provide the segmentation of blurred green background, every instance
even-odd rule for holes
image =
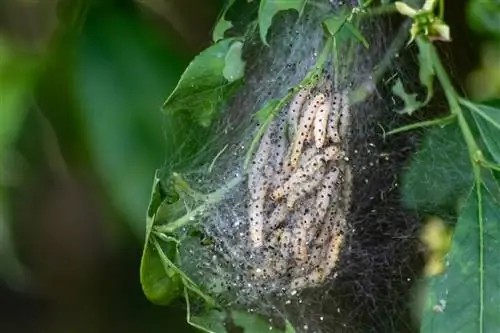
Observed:
[[[0,2],[0,300],[3,310],[0,316],[0,332],[193,332],[186,325],[182,304],[163,307],[150,304],[142,293],[138,275],[147,207],[154,171],[166,162],[165,149],[166,128],[162,124],[161,106],[191,59],[210,43],[211,31],[222,1],[193,0],[173,1],[154,0],[134,1],[46,0],[42,1],[11,0]]]
[[[155,169],[168,162],[166,154],[166,138],[174,136],[163,123],[160,107],[190,60],[210,43],[211,31],[224,0],[2,0],[0,4],[0,302],[3,308],[0,315],[0,333],[21,332],[193,332],[186,325],[182,304],[160,307],[149,303],[143,296],[138,276],[147,203]],[[450,61],[458,64],[454,72],[460,85],[468,85],[471,96],[483,99],[500,95],[498,39],[486,38],[482,51],[477,51],[482,43],[464,24],[467,9],[464,1],[461,6],[449,6],[451,31],[456,31]],[[493,17],[490,21],[495,37],[500,30]]]

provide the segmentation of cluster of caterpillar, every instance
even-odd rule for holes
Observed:
[[[289,277],[291,291],[320,285],[332,272],[338,260],[347,226],[346,217],[350,204],[352,178],[347,155],[347,136],[350,123],[349,104],[347,92],[332,92],[331,83],[327,82],[325,91],[313,95],[310,87],[299,91],[286,111],[279,114],[269,126],[261,139],[248,174],[248,187],[250,195],[248,206],[249,228],[249,237],[251,244],[261,259],[254,271],[254,278],[264,280],[278,277]]]

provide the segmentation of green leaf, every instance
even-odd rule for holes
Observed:
[[[254,314],[242,311],[232,311],[231,314],[234,324],[239,327],[243,329],[244,333],[253,333],[272,332],[283,333],[283,331],[273,327],[270,322],[259,315],[254,313]]]
[[[361,32],[356,26],[349,22],[346,22],[345,26],[352,36],[359,42],[367,49],[369,48],[369,44],[368,42]]]
[[[432,51],[432,44],[426,39],[418,37],[416,41],[419,49],[418,59],[419,65],[419,79],[421,84],[425,86],[427,90],[427,94],[425,99],[421,106],[426,105],[431,99],[433,95],[434,71],[433,65],[431,57]]]
[[[398,78],[396,82],[392,88],[392,92],[397,96],[402,99],[404,105],[403,109],[397,110],[395,111],[401,114],[406,114],[410,115],[421,107],[422,103],[417,100],[417,93],[410,94],[406,92],[401,80]]]
[[[188,323],[194,327],[198,328],[204,332],[211,333],[227,333],[225,325],[225,321],[227,316],[226,312],[220,311],[215,309],[211,309],[204,312],[204,313],[194,316],[189,316]]]
[[[217,42],[225,37],[224,36],[224,35],[226,31],[233,27],[233,24],[225,19],[227,12],[235,2],[237,0],[228,0],[214,28],[212,36],[213,42]]]
[[[140,268],[140,280],[144,294],[151,302],[162,305],[167,305],[175,298],[180,295],[182,283],[180,278],[174,270],[165,268],[162,258],[153,245],[154,237],[151,233],[156,219],[157,213],[165,200],[166,194],[162,188],[158,170],[155,175],[151,195],[150,202],[147,213],[145,243]],[[175,244],[169,242],[166,247],[167,256],[175,257]]]
[[[175,89],[167,99],[163,106],[165,112],[172,115],[180,111],[187,112],[199,124],[204,127],[208,127],[217,114],[221,106],[236,90],[239,86],[241,76],[237,75],[233,77],[233,81],[228,80],[224,74],[224,70],[227,66],[229,73],[233,75],[241,70],[241,63],[235,59],[238,52],[238,47],[232,48],[233,43],[242,43],[233,38],[222,40],[206,49],[193,59],[182,75]],[[230,51],[236,53],[227,58]],[[226,63],[229,59],[230,63]]]
[[[295,10],[301,15],[306,4],[308,0],[261,0],[259,8],[258,17],[260,36],[262,41],[265,45],[269,45],[266,38],[269,29],[272,23],[273,18],[278,12],[292,9]]]
[[[242,59],[242,51],[243,43],[239,41],[234,41],[236,42],[232,43],[226,55],[225,61],[225,65],[223,71],[223,75],[227,81],[232,82],[241,79],[244,75],[245,63]]]
[[[285,333],[296,333],[296,331],[294,327],[290,322],[291,321],[286,320],[286,322]]]
[[[266,103],[260,110],[255,113],[254,117],[261,123],[265,123],[269,121],[270,117],[272,117],[274,112],[276,111],[276,107],[280,104],[280,100],[271,100],[267,102]]]
[[[352,23],[348,21],[349,11],[343,10],[342,12],[334,16],[329,17],[322,22],[323,27],[330,36],[334,37],[338,36],[340,41],[345,41],[352,37],[360,43],[366,48],[369,49],[369,44],[367,40],[363,35],[359,29]]]
[[[458,200],[467,193],[473,180],[471,165],[467,149],[460,128],[455,122],[442,128],[433,128],[426,131],[426,135],[419,151],[413,155],[408,169],[404,171],[402,182],[402,194],[403,204],[410,209],[427,210],[434,212],[439,208],[449,211],[455,211],[455,207]]]
[[[467,101],[463,101],[463,103],[471,112],[477,125],[483,140],[494,161],[500,164],[500,109],[493,106],[482,104],[477,104]]]
[[[500,1],[488,0],[470,0],[468,4],[468,10],[466,11],[468,18],[469,23],[471,27],[475,30],[479,32],[485,33],[493,36],[500,37]]]
[[[141,261],[140,272],[140,279],[143,291],[146,297],[152,302],[159,305],[167,305],[181,294],[182,288],[182,281],[179,275],[173,270],[165,266],[161,256],[151,244],[153,235],[145,245]],[[175,256],[175,243],[169,242],[164,248],[167,253],[166,255],[170,257]]]
[[[329,34],[333,37],[337,35],[342,28],[346,22],[347,18],[346,14],[342,15],[334,16],[328,18],[323,21],[323,26],[327,32]]]
[[[423,318],[422,333],[438,333],[445,332],[468,333],[472,332],[483,333],[494,333],[499,331],[500,327],[499,305],[500,301],[500,262],[497,257],[500,247],[500,229],[499,225],[500,217],[498,190],[498,184],[493,188],[488,188],[482,182],[471,191],[465,204],[461,211],[454,233],[451,249],[446,258],[447,262],[447,269],[444,274],[437,276],[430,281],[428,296],[424,309]]]
[[[226,20],[222,17],[217,23],[214,29],[212,37],[213,41],[216,42],[223,39],[226,31],[233,27],[233,24],[229,21]]]

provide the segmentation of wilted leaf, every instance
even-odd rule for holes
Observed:
[[[269,29],[272,23],[273,18],[278,12],[292,9],[295,10],[301,15],[306,4],[308,0],[261,0],[259,8],[258,18],[260,35],[261,39],[264,44],[268,45],[266,37]]]
[[[417,93],[410,94],[406,92],[402,83],[401,79],[398,78],[396,82],[392,88],[392,92],[397,96],[403,101],[404,105],[403,109],[397,110],[395,111],[401,114],[406,114],[410,115],[421,107],[422,103],[417,100]]]
[[[445,207],[452,210],[460,198],[467,193],[473,180],[472,172],[468,152],[460,129],[455,122],[442,128],[435,128],[428,130],[419,151],[413,155],[408,169],[404,172],[402,184],[402,193],[404,205],[409,208],[435,211],[436,208]]]
[[[235,92],[239,85],[239,77],[234,77],[235,81],[229,81],[224,75],[224,70],[228,64],[226,63],[228,54],[233,43],[242,43],[233,38],[222,40],[206,49],[193,59],[182,75],[176,87],[162,106],[167,114],[174,114],[180,111],[187,112],[196,122],[204,127],[208,127],[218,112],[222,104]],[[233,53],[229,60],[233,63],[228,65],[233,71],[242,70],[237,66],[239,65]],[[236,52],[234,48],[232,52]]]
[[[450,252],[447,256],[446,272],[430,280],[429,291],[423,314],[423,320],[422,333],[438,333],[445,332],[468,333],[472,332],[483,333],[491,333],[498,332],[500,325],[500,262],[498,258],[498,251],[500,247],[500,204],[499,199],[496,195],[498,189],[488,188],[483,184],[479,184],[479,192],[476,187],[470,192],[467,200],[461,211],[454,233]]]
[[[236,0],[227,0],[227,2],[225,6],[220,15],[220,17],[215,26],[213,31],[212,38],[214,42],[218,42],[220,40],[224,38],[224,35],[227,30],[233,27],[233,24],[225,19],[225,16],[230,7],[234,4]]]

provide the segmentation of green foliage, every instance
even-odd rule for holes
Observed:
[[[246,312],[238,311],[231,311],[231,316],[233,321],[236,326],[243,328],[245,333],[258,333],[271,331],[273,332],[282,333],[284,332],[272,326],[269,322],[265,320],[261,317],[257,315]]]
[[[422,332],[492,333],[497,332],[500,327],[500,318],[498,312],[500,301],[500,281],[499,277],[500,265],[498,258],[498,251],[500,247],[500,230],[498,222],[500,218],[500,212],[498,208],[500,204],[499,187],[495,182],[488,184],[482,182],[469,193],[466,203],[461,210],[454,233],[452,247],[446,258],[446,274],[432,278],[429,284],[429,291],[424,310],[424,319],[422,325]]]
[[[175,298],[181,294],[182,288],[181,280],[178,274],[172,269],[165,265],[163,259],[154,246],[155,237],[152,233],[154,224],[158,221],[158,216],[163,204],[167,198],[165,191],[162,187],[159,176],[157,171],[154,179],[150,202],[147,215],[145,242],[140,270],[140,279],[144,294],[152,302],[162,305],[167,305]],[[175,257],[175,244],[169,242],[166,247],[167,252],[171,259]]]
[[[422,106],[425,106],[431,99],[433,95],[433,88],[434,78],[435,74],[431,59],[431,43],[423,38],[418,38],[417,43],[419,51],[418,57],[419,67],[419,79],[422,85],[426,86],[427,94],[425,99],[422,103]]]
[[[35,60],[25,56],[19,56],[6,41],[0,39],[0,131],[0,163],[6,155],[9,147],[16,136],[23,120],[30,91],[33,85],[38,64]]]
[[[459,127],[455,122],[442,128],[434,128],[428,131],[419,151],[413,155],[410,166],[403,174],[402,189],[403,202],[406,207],[423,211],[435,211],[442,208],[448,211],[454,211],[457,203],[468,191],[473,181],[473,177],[467,149]]]
[[[228,333],[224,323],[227,321],[227,315],[226,311],[222,311],[215,309],[208,309],[202,313],[195,316],[190,316],[187,318],[187,322],[194,327],[198,328],[200,331],[208,333]]]
[[[227,12],[232,6],[235,2],[237,0],[228,0],[224,8],[221,13],[212,33],[212,38],[213,42],[218,42],[218,41],[223,39],[226,31],[233,27],[233,24],[229,21],[225,19]]]
[[[328,34],[332,37],[334,37],[340,41],[338,42],[345,42],[352,37],[360,43],[366,48],[369,48],[369,43],[356,26],[351,22],[353,18],[353,12],[342,11],[339,15],[332,16],[324,20],[322,24]]]
[[[231,38],[229,39],[224,39],[209,47],[193,59],[182,75],[176,87],[167,99],[163,106],[166,113],[172,115],[180,111],[187,112],[195,122],[204,127],[208,127],[217,115],[223,102],[227,100],[236,90],[240,86],[243,72],[244,72],[244,63],[238,56],[241,52],[242,43],[236,39]],[[231,76],[227,77],[224,74],[225,70]]]
[[[422,204],[419,200],[424,197],[423,206],[430,205],[435,206],[431,211],[436,212],[440,206],[457,207],[460,212],[455,228],[450,251],[446,256],[446,268],[444,273],[430,278],[423,314],[421,333],[460,332],[474,332],[483,333],[496,332],[500,327],[498,312],[500,281],[500,264],[495,254],[500,246],[500,234],[498,224],[500,217],[500,187],[494,175],[500,166],[487,160],[484,156],[491,155],[496,162],[499,150],[497,142],[499,137],[500,123],[500,110],[492,106],[475,104],[459,96],[455,90],[443,65],[435,47],[429,42],[436,39],[430,32],[421,30],[418,34],[412,34],[417,40],[421,54],[419,58],[421,83],[427,86],[435,74],[445,94],[451,113],[449,119],[456,119],[454,139],[442,129],[430,133],[421,151],[417,154],[416,165],[420,164],[420,170],[413,165],[405,175],[404,193],[405,199],[416,207],[421,208]],[[426,1],[422,10],[423,14],[430,15],[437,1]],[[446,141],[439,143],[432,143],[432,134],[445,134]],[[435,187],[428,182],[421,188],[415,181],[419,176],[431,180]],[[465,189],[473,187],[463,205],[462,197]],[[407,12],[402,14],[415,18],[417,14]],[[410,10],[400,4],[398,11]],[[461,165],[464,160],[469,160],[469,166]],[[482,150],[485,146],[489,150],[486,155]],[[428,44],[421,44],[424,39]],[[473,114],[470,118],[468,111]],[[427,166],[432,165],[432,170]]]
[[[496,108],[492,106],[481,104],[475,104],[467,101],[463,101],[464,106],[468,108],[471,112],[479,130],[482,138],[495,163],[500,164],[500,108]]]
[[[262,41],[265,45],[269,45],[267,41],[267,33],[272,23],[273,18],[278,12],[292,9],[298,12],[299,16],[301,15],[306,4],[308,0],[261,0],[260,3],[258,15],[258,21],[259,25],[260,37]]]
[[[413,19],[411,34],[419,49],[419,81],[426,89],[426,97],[420,102],[416,94],[406,92],[399,78],[393,88],[393,93],[402,99],[404,107],[399,113],[409,115],[428,104],[434,93],[434,79],[438,80],[449,104],[450,114],[443,118],[410,125],[390,132],[392,134],[420,127],[441,125],[428,131],[420,150],[415,154],[403,178],[403,202],[409,208],[429,213],[459,213],[450,253],[446,257],[448,264],[445,274],[432,277],[423,314],[423,333],[458,332],[492,333],[498,326],[498,317],[493,315],[499,295],[492,295],[500,280],[498,262],[493,255],[500,241],[498,230],[500,189],[491,172],[500,170],[499,161],[500,109],[483,104],[474,104],[460,97],[453,87],[433,43],[442,40],[450,41],[449,27],[433,12],[439,1],[426,1],[423,7],[417,10],[399,2],[397,10]],[[268,331],[269,323],[257,316],[244,312],[216,310],[217,304],[177,267],[181,260],[178,248],[183,236],[176,232],[191,226],[209,205],[222,200],[225,192],[242,180],[234,179],[217,191],[207,194],[193,193],[187,184],[180,192],[178,183],[175,193],[179,196],[188,195],[196,204],[188,208],[181,204],[184,200],[169,199],[157,180],[152,196],[148,217],[147,234],[141,270],[141,281],[147,297],[159,303],[166,304],[179,295],[183,285],[188,311],[188,322],[202,331],[210,333],[227,333],[224,322],[231,321],[248,333]],[[245,40],[222,37],[233,24],[225,20],[225,14],[234,1],[229,1],[214,30],[214,44],[194,59],[183,74],[177,86],[164,104],[167,116],[188,115],[192,122],[201,127],[209,127],[226,101],[239,86],[243,78],[245,65],[241,55]],[[357,27],[357,10],[328,17],[322,24],[328,39],[315,67],[300,84],[279,100],[271,100],[254,116],[262,123],[248,150],[246,165],[267,124],[277,111],[284,106],[300,86],[315,83],[315,76],[330,56],[339,61],[337,43],[357,42],[368,48],[368,43]],[[293,9],[301,15],[307,0],[260,0],[258,19],[260,38],[267,45],[266,35],[277,12]],[[189,297],[192,293],[209,305],[201,314],[191,315]],[[288,321],[285,333],[295,333],[294,329]],[[467,322],[464,326],[456,318],[464,318]]]

